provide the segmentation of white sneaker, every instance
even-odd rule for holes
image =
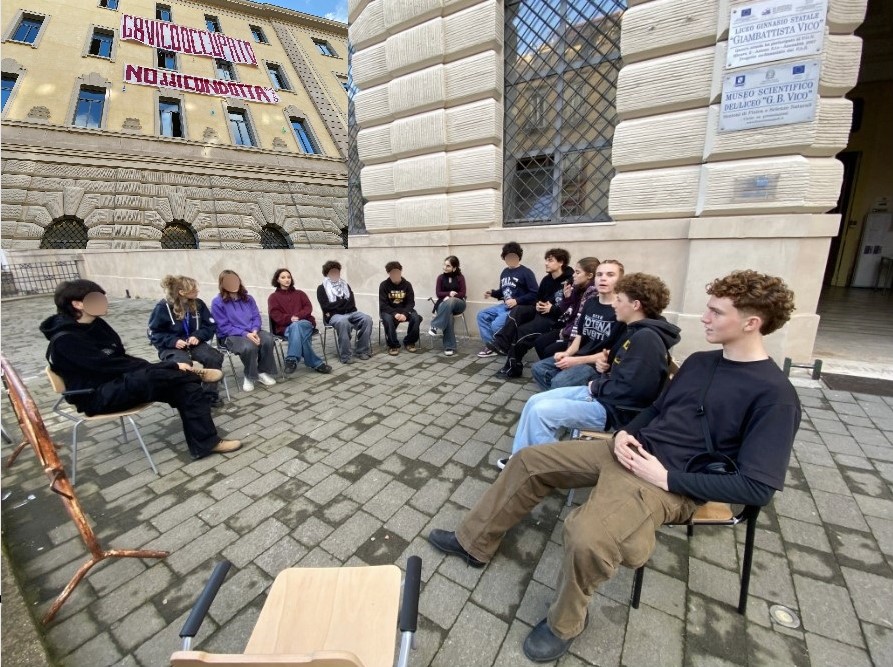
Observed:
[[[255,386],[253,381],[246,377],[243,381],[242,388],[243,392],[250,392],[254,390]]]
[[[272,386],[276,384],[276,380],[273,377],[266,373],[259,373],[258,380],[263,384],[267,386]]]
[[[430,327],[428,331],[428,335],[433,337],[439,335],[437,329],[433,327]]]
[[[456,351],[448,349],[444,351],[444,355],[447,356],[452,356],[456,353],[454,352]]]
[[[506,466],[508,462],[511,457],[504,457],[506,458],[501,458],[497,460],[495,465],[499,470],[503,470]]]

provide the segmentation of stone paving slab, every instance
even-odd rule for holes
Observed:
[[[565,494],[551,496],[507,536],[493,564],[480,571],[434,551],[423,538],[432,527],[452,528],[498,474],[492,463],[509,450],[517,413],[536,389],[529,380],[505,383],[493,377],[498,361],[476,359],[474,341],[465,341],[452,359],[432,350],[393,357],[382,354],[323,376],[303,369],[276,386],[242,394],[240,377],[228,379],[233,400],[214,414],[220,430],[246,441],[241,452],[190,462],[175,413],[158,404],[139,417],[142,432],[162,475],[156,478],[135,443],[123,441],[115,424],[92,425],[81,435],[77,493],[106,547],[169,549],[167,559],[107,562],[96,567],[78,587],[53,623],[41,630],[53,660],[70,667],[162,666],[179,644],[176,634],[215,562],[225,556],[236,564],[198,638],[197,646],[216,651],[241,651],[275,574],[285,567],[398,563],[415,553],[424,558],[419,649],[412,657],[412,666],[525,666],[520,643],[553,599],[560,563]],[[747,616],[735,613],[744,530],[701,528],[689,541],[683,528],[662,528],[646,576],[640,609],[628,608],[632,572],[624,569],[596,594],[590,607],[591,623],[559,665],[891,665],[893,654],[893,399],[809,387],[798,387],[805,410],[785,489],[761,515]],[[2,471],[2,537],[29,609],[40,616],[87,555],[32,454],[26,450],[14,467]],[[48,296],[2,303],[3,350],[27,382],[66,461],[70,426],[50,410],[54,400],[43,376],[45,342],[36,326],[53,308]],[[155,359],[144,333],[151,300],[116,300],[108,317],[132,354]],[[774,624],[767,613],[771,604],[786,604],[804,620],[795,631]],[[2,405],[4,426],[17,435],[6,404]],[[588,494],[580,489],[574,503],[585,502]]]

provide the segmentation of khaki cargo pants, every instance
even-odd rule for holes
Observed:
[[[505,534],[556,488],[563,489],[594,486],[588,500],[567,515],[563,533],[564,557],[557,595],[548,612],[549,625],[555,634],[566,640],[582,633],[589,600],[599,585],[613,576],[620,564],[636,568],[646,563],[655,546],[655,532],[664,522],[685,522],[693,513],[697,505],[689,498],[664,491],[626,471],[613,456],[613,443],[601,441],[566,441],[558,443],[525,448],[511,458],[510,462],[461,523],[456,532],[460,544],[477,559],[490,562]]]

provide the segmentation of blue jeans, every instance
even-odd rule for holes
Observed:
[[[317,356],[312,347],[313,324],[306,320],[300,320],[293,322],[285,329],[284,334],[288,341],[286,358],[302,359],[307,367],[314,369],[325,363]]]
[[[431,323],[431,327],[443,332],[443,350],[456,350],[456,344],[453,317],[464,312],[467,304],[465,300],[457,297],[449,297],[441,301],[437,308],[437,312]]]
[[[587,385],[591,381],[599,377],[598,372],[589,364],[574,366],[563,371],[557,367],[554,357],[548,357],[534,363],[531,369],[534,381],[544,390],[566,387],[574,387]]]
[[[483,344],[488,345],[492,340],[494,335],[505,323],[508,317],[510,310],[505,304],[501,303],[480,311],[477,315],[477,323]]]
[[[512,455],[529,446],[555,442],[560,428],[572,429],[576,428],[598,430],[604,429],[607,414],[605,408],[589,394],[588,387],[564,387],[534,395],[526,402],[520,417],[514,438]]]

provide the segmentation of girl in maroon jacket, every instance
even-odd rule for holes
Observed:
[[[466,286],[464,277],[461,273],[459,259],[455,256],[449,256],[444,260],[443,273],[437,278],[435,290],[437,299],[434,309],[435,316],[428,331],[429,335],[436,336],[442,333],[444,354],[451,357],[454,353],[456,348],[456,341],[453,323],[453,317],[464,312],[466,308]]]
[[[286,374],[294,373],[300,360],[303,359],[306,366],[321,373],[331,373],[331,367],[318,357],[312,347],[312,335],[316,325],[312,312],[312,306],[305,292],[295,288],[290,271],[281,267],[273,274],[272,285],[276,290],[268,297],[268,309],[275,335],[287,337],[288,343],[284,370]]]

